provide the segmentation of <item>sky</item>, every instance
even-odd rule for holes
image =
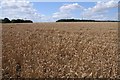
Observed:
[[[10,19],[29,19],[35,22],[54,22],[59,19],[70,19],[72,18],[77,19],[81,19],[104,20],[118,20],[118,0],[107,0],[101,1],[102,0],[93,1],[95,2],[88,0],[90,1],[74,1],[76,2],[70,1],[64,1],[60,2],[52,1],[49,0],[49,2],[36,1],[24,0],[0,0],[0,18],[2,19],[6,17]]]

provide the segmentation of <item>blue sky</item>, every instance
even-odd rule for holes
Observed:
[[[79,5],[83,7],[85,9],[94,8],[97,4],[97,2],[32,2],[33,6],[39,13],[43,14],[47,17],[51,17],[53,14],[59,12],[57,13],[61,13],[60,15],[61,15],[63,14],[59,11],[60,8],[66,4],[68,5],[77,4],[76,6]],[[68,17],[60,17],[63,18],[74,18],[83,19],[81,18],[85,19],[89,19],[104,20],[115,20],[117,19],[117,15],[118,11],[117,7],[115,7],[112,5],[110,6],[113,6],[109,8],[104,10],[104,7],[102,11],[101,9],[101,13],[94,12],[96,13],[92,15],[91,14],[90,18],[85,17],[87,16],[84,17],[84,14],[87,14],[85,15],[89,14],[90,11],[91,13],[92,9],[87,12],[89,13],[85,13],[88,11],[85,12],[84,10],[78,9],[77,8],[73,10],[72,10],[68,12],[72,15]],[[55,21],[55,19],[51,19],[50,21]],[[101,15],[101,18],[99,18],[100,16],[98,15]],[[73,7],[75,6],[70,6]],[[59,17],[58,19],[60,19]],[[63,13],[64,15],[64,12]],[[56,19],[57,21],[57,18]]]
[[[115,0],[108,0],[105,2],[100,1],[94,2],[38,2],[40,1],[35,2],[31,2],[27,0],[20,0],[22,1],[16,0],[5,0],[1,2],[0,8],[0,12],[2,12],[2,15],[0,15],[0,19],[1,18],[7,17],[11,19],[15,18],[30,19],[34,21],[35,22],[54,22],[59,19],[68,18],[82,19],[86,19],[103,20],[117,20],[118,18],[118,2]]]
[[[65,4],[70,4],[77,3],[87,8],[94,6],[95,6],[95,2],[32,2],[34,8],[41,13],[48,15],[49,15],[57,11],[60,11],[58,9]],[[78,11],[75,13],[80,13]]]

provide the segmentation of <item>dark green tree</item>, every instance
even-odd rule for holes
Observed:
[[[4,18],[2,21],[2,23],[11,23],[11,22],[8,18]]]

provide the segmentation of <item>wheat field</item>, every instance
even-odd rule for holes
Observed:
[[[74,23],[68,22],[70,23],[34,23],[12,24],[3,24],[2,27],[2,39],[3,43],[2,48],[2,77],[5,78],[58,78],[116,78],[118,73],[118,62],[117,64],[118,56],[118,23],[112,22],[82,22]]]

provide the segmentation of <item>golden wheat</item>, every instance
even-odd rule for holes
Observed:
[[[118,31],[117,23],[99,23],[95,22],[97,23],[44,23],[22,24],[3,24],[2,29],[3,27],[2,35],[3,39],[2,62],[2,66],[3,78],[14,78],[18,77],[27,78],[47,78],[51,77],[64,78],[114,78],[117,76],[117,68],[118,70],[117,61],[117,43],[118,39],[117,34],[118,34],[117,29]]]

